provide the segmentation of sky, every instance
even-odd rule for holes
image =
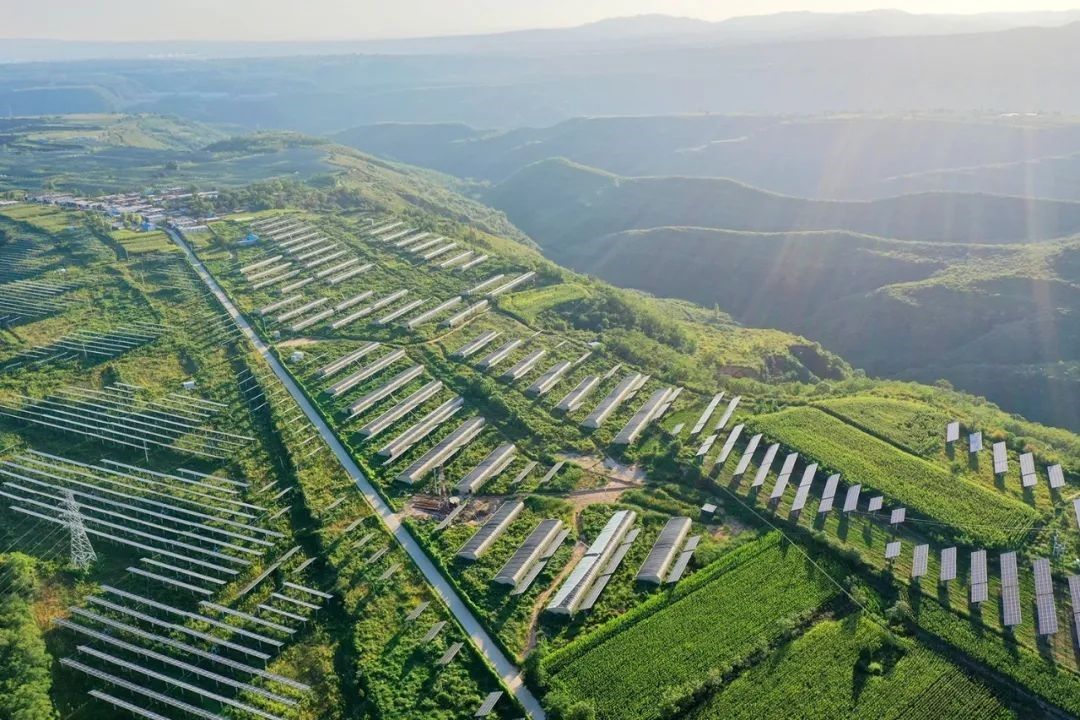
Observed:
[[[0,0],[0,37],[81,40],[135,41],[176,40],[337,40],[467,34],[528,28],[570,26],[609,17],[655,13],[719,20],[732,16],[798,10],[842,12],[882,8],[882,0],[756,0],[737,2],[698,0]],[[920,13],[966,13],[998,11],[1066,10],[1079,6],[1080,0],[1038,0],[1034,3],[1017,0],[901,0],[884,6]]]

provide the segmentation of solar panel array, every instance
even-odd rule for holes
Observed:
[[[897,508],[892,510],[890,517],[890,524],[895,525],[903,523],[906,518],[906,508]]]
[[[152,342],[160,336],[160,327],[149,323],[134,323],[130,325],[105,332],[98,332],[79,330],[50,343],[25,350],[12,358],[3,366],[2,370],[10,371],[23,367],[35,367],[54,362],[81,361],[85,363],[102,361],[115,358]]]
[[[614,513],[596,538],[553,596],[547,607],[547,611],[559,614],[572,615],[585,605],[590,598],[595,601],[592,591],[594,583],[599,584],[598,579],[613,559],[636,519],[636,512],[628,510],[621,510]]]
[[[1073,620],[1074,632],[1077,637],[1077,641],[1080,642],[1080,575],[1069,575],[1068,580]]]
[[[471,494],[477,492],[483,484],[503,471],[514,459],[517,449],[514,443],[503,443],[488,454],[476,467],[466,474],[458,484],[456,490],[461,494]]]
[[[297,626],[330,599],[329,594],[296,582],[282,582],[252,614],[218,605],[209,599],[274,549],[282,534],[262,526],[267,509],[242,500],[245,481],[180,468],[170,474],[108,459],[96,465],[30,450],[0,461],[0,494],[11,509],[39,520],[62,524],[65,499],[76,501],[88,535],[99,548],[118,545],[135,554],[137,565],[127,568],[132,578],[165,591],[184,590],[201,599],[193,610],[112,584],[101,584],[102,594],[87,596],[84,606],[73,607],[55,624],[75,635],[75,655],[61,659],[62,666],[112,688],[111,694],[93,687],[88,692],[115,707],[145,717],[162,717],[147,706],[170,708],[205,718],[236,711],[270,720],[280,720],[270,708],[297,708],[309,686],[264,668],[294,635]],[[275,611],[300,619],[286,624],[266,618]],[[299,549],[295,547],[270,564],[276,568]]]
[[[151,397],[140,393],[141,388],[119,383],[100,390],[75,386],[64,387],[53,395],[40,398],[21,396],[22,405],[0,404],[0,414],[27,423],[146,451],[151,447],[161,447],[212,459],[225,459],[251,442],[252,437],[216,430],[212,425],[213,419],[226,406],[191,395],[172,394],[160,397]]]
[[[70,303],[61,296],[73,288],[69,285],[32,280],[18,280],[0,285],[0,327],[11,327],[22,323],[39,319],[62,311],[68,307]]]
[[[741,396],[735,396],[730,401],[725,411],[714,427],[714,430],[718,431],[723,429],[732,416],[738,405],[741,399]]]
[[[524,504],[520,501],[508,501],[503,503],[464,545],[457,553],[457,557],[469,560],[478,560],[506,530],[520,514],[524,508]]]
[[[662,583],[671,565],[691,528],[691,520],[687,517],[672,517],[667,522],[657,537],[648,555],[639,570],[636,576],[637,581],[658,584]]]
[[[770,494],[770,500],[775,501],[781,498],[789,482],[794,469],[795,464],[798,459],[798,453],[790,453],[785,459],[780,471],[776,482]]]
[[[760,433],[751,437],[734,471],[733,475],[736,477],[743,475],[748,468],[752,460],[754,454],[762,437]]]
[[[1033,561],[1033,571],[1035,583],[1035,588],[1038,634],[1045,636],[1055,634],[1058,630],[1058,622],[1055,602],[1051,569],[1049,560],[1042,558],[1038,558]]]
[[[879,495],[871,498],[868,503],[868,512],[873,513],[877,512],[881,510],[883,506],[884,497]]]
[[[982,431],[978,432],[969,433],[969,453],[973,453],[980,452],[983,448],[983,442]]]
[[[901,541],[892,541],[887,544],[884,557],[888,560],[895,559],[900,555],[901,549]]]
[[[519,594],[525,591],[538,574],[542,571],[546,559],[551,556],[567,535],[560,519],[545,519],[540,522],[493,578],[493,582],[514,587],[512,594]]]
[[[1059,464],[1055,464],[1047,467],[1048,478],[1051,489],[1059,489],[1065,486],[1065,481],[1062,466]]]
[[[629,420],[612,441],[617,445],[628,445],[633,443],[641,434],[649,424],[659,416],[670,395],[676,391],[673,387],[666,387],[655,391]]]
[[[590,414],[581,423],[582,427],[595,429],[601,427],[606,420],[649,379],[648,376],[633,372],[622,379]]]
[[[725,393],[721,392],[714,395],[691,430],[689,435],[694,436],[700,433],[713,414],[720,401],[723,399]]]

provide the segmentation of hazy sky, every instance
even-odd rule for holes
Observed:
[[[1020,0],[904,0],[890,4],[868,0],[757,0],[738,2],[695,0],[0,0],[0,37],[93,40],[230,39],[351,39],[473,33],[533,27],[551,27],[573,25],[613,16],[647,13],[663,13],[717,20],[736,15],[761,14],[791,10],[844,11],[870,10],[885,6],[916,12],[967,13],[985,11],[1064,10],[1079,6],[1078,0],[1037,0],[1033,5]]]

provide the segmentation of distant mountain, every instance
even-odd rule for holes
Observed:
[[[387,158],[430,167],[461,177],[499,182],[526,165],[554,156],[628,176],[663,175],[727,177],[780,193],[823,199],[869,199],[929,191],[976,192],[1080,200],[1080,124],[1069,117],[988,114],[924,115],[811,117],[720,115],[578,118],[542,128],[523,128],[503,132],[479,130],[462,125],[385,123],[358,127],[335,135],[338,141]]]
[[[450,54],[485,54],[508,55],[627,50],[629,44],[655,46],[733,45],[812,40],[941,35],[989,32],[1027,27],[1055,28],[1080,20],[1080,10],[1049,12],[978,13],[965,15],[918,14],[888,9],[851,13],[788,12],[734,17],[718,22],[660,14],[650,14],[610,18],[574,27],[530,29],[486,34],[335,41],[252,41],[239,38],[233,41],[176,41],[154,42],[63,41],[30,39],[0,39],[0,62],[63,61],[92,59],[215,58],[273,57],[349,54],[433,55]]]
[[[657,44],[636,40],[601,50],[594,45],[565,46],[543,53],[522,40],[511,54],[462,50],[435,55],[352,55],[200,61],[189,59],[0,65],[0,116],[48,112],[151,112],[260,129],[273,128],[328,133],[375,122],[449,122],[481,127],[548,126],[573,117],[705,114],[805,115],[849,113],[892,114],[918,112],[1080,113],[1080,64],[1065,61],[1080,43],[1080,22],[1056,28],[1029,28],[963,35],[840,39],[759,44]]]

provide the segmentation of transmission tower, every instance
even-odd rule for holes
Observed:
[[[70,534],[70,555],[72,565],[79,569],[87,569],[96,559],[96,554],[87,535],[80,510],[71,491],[65,491],[64,496],[63,510],[60,515]]]

